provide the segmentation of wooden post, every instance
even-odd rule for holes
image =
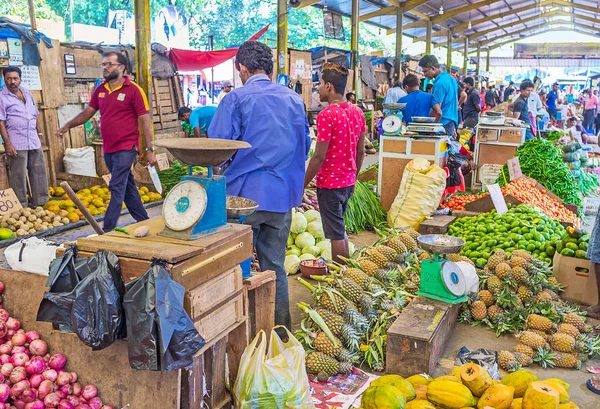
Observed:
[[[151,72],[151,63],[150,4],[149,0],[134,0],[135,20],[136,42],[135,53],[136,51],[136,81],[144,91],[148,99],[150,115],[152,115],[152,105]],[[142,133],[140,133],[140,152],[145,153],[146,142]]]
[[[476,69],[476,73],[477,81],[480,75],[480,71],[481,63],[480,65],[481,53],[481,49],[480,44],[478,41],[477,48],[477,60]]]
[[[33,30],[37,30],[37,25],[35,15],[35,9],[33,0],[28,0],[28,8],[30,20],[30,24]]]
[[[396,32],[395,55],[395,62],[394,79],[399,81],[402,64],[402,58],[403,24],[404,6],[402,2],[397,9],[396,22]]]
[[[427,21],[427,26],[426,43],[426,47],[425,54],[430,55],[432,51],[432,23],[429,19],[429,21]]]
[[[285,74],[289,73],[288,66],[288,21],[287,0],[278,0],[277,4],[277,70],[278,74]]]
[[[465,37],[464,44],[464,53],[463,51],[464,56],[463,69],[463,76],[467,77],[469,58],[469,54],[468,49],[469,45],[469,41],[468,37]]]
[[[358,50],[360,6],[360,0],[352,0],[351,28],[351,59],[352,57],[351,67],[353,70],[353,90],[356,92],[357,98],[360,96],[359,85],[359,59]]]
[[[486,71],[489,75],[490,69],[490,48],[487,49],[486,62]]]
[[[452,58],[453,38],[453,31],[450,27],[448,30],[447,50],[447,59],[446,64],[448,73],[451,73],[452,62]]]

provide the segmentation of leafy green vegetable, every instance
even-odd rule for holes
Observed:
[[[356,233],[378,226],[386,221],[386,212],[381,208],[378,195],[368,187],[373,184],[357,181],[354,194],[349,200],[345,216],[345,227],[348,232]]]
[[[115,231],[129,235],[129,232],[123,228],[119,227],[117,227],[112,230]]]

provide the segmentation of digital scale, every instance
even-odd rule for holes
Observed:
[[[434,234],[428,235],[420,235],[417,239],[422,249],[434,254],[433,260],[427,259],[421,262],[420,282],[420,287],[416,294],[429,298],[452,304],[460,303],[467,300],[466,291],[466,282],[459,265],[447,259],[445,254],[452,254],[460,252],[465,243],[463,239],[451,236]]]
[[[403,116],[401,111],[406,105],[406,103],[391,103],[389,104],[383,104],[383,108],[388,110],[388,113],[382,121],[381,126],[384,131],[384,135],[391,136],[399,136],[402,132],[402,128]]]
[[[226,195],[226,177],[214,174],[213,167],[222,164],[232,157],[239,149],[246,149],[252,146],[244,141],[237,141],[202,138],[174,138],[154,141],[154,146],[167,149],[177,160],[186,165],[190,166],[188,175],[182,177],[180,183],[174,186],[167,195],[163,203],[162,216],[165,227],[158,235],[184,240],[192,240],[230,228],[227,223],[231,219],[243,222],[244,218],[256,211],[258,204],[248,199]],[[200,166],[208,168],[208,174],[192,175],[192,166]]]
[[[439,136],[446,135],[446,131],[441,123],[430,123],[412,122],[407,125],[407,131],[416,133],[422,136]],[[435,118],[431,118],[432,120]]]
[[[478,122],[480,125],[497,126],[504,126],[506,118],[502,112],[486,111],[479,118]]]

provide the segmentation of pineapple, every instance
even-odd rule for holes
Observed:
[[[525,331],[520,334],[519,339],[520,343],[528,346],[535,350],[542,348],[548,348],[549,346],[545,338],[531,331]]]
[[[459,261],[466,262],[472,265],[473,266],[475,266],[474,262],[472,260],[465,256],[461,256]]]
[[[504,312],[504,310],[500,307],[496,305],[493,305],[489,307],[487,313],[488,317],[492,320],[494,320],[495,317],[503,314]]]
[[[324,291],[318,299],[318,304],[322,307],[338,314],[342,314],[348,305],[348,302],[340,295],[335,292],[331,291]]]
[[[348,268],[343,272],[343,276],[350,279],[360,286],[364,290],[371,290],[371,280],[369,276],[359,269],[355,268]]]
[[[409,228],[405,230],[404,229],[404,233],[409,235],[411,237],[416,241],[417,239],[421,234],[417,232],[417,231],[412,228]]]
[[[375,275],[374,278],[382,283],[387,284],[392,283],[397,280],[399,273],[398,269],[396,268],[392,268],[388,269],[379,269]]]
[[[340,353],[337,357],[337,359],[341,362],[349,362],[353,363],[357,361],[358,357],[357,354],[353,353],[346,349],[342,349]]]
[[[342,315],[345,322],[355,328],[359,333],[363,333],[367,331],[369,327],[369,322],[366,317],[361,314],[356,308],[352,306],[348,306],[344,311]]]
[[[495,271],[496,267],[505,260],[506,256],[506,254],[502,251],[497,251],[490,257],[488,261],[487,266],[490,271]]]
[[[543,303],[550,302],[552,301],[552,297],[547,293],[543,291],[539,291],[533,298],[539,303]]]
[[[524,250],[514,250],[511,255],[511,259],[515,257],[519,257],[524,259],[529,262],[533,260],[533,256],[531,254]]]
[[[580,331],[574,326],[570,324],[563,323],[558,326],[558,333],[562,333],[567,334],[576,339],[580,336]]]
[[[527,330],[536,334],[540,336],[549,342],[551,338],[552,337],[545,332],[540,330],[534,329],[527,329]]]
[[[417,243],[415,239],[409,235],[405,233],[401,233],[398,237],[402,243],[406,246],[407,250],[411,252],[415,250],[417,247]]]
[[[320,352],[311,352],[306,357],[306,368],[308,373],[316,374],[323,373],[330,376],[336,375],[338,372],[340,364],[335,358],[332,358]]]
[[[526,354],[518,352],[514,352],[514,357],[521,367],[526,367],[530,366],[533,362],[533,358]]]
[[[374,248],[388,260],[386,261],[394,261],[398,253],[393,249],[392,248],[385,245],[379,245]]]
[[[431,255],[427,252],[425,251],[420,254],[419,253],[418,259],[421,261],[431,259]]]
[[[561,333],[557,333],[553,335],[550,341],[551,348],[559,352],[573,353],[577,352],[583,348],[583,343],[576,341],[576,339],[567,334]]]
[[[517,352],[522,353],[531,357],[532,358],[533,358],[535,353],[533,349],[530,347],[526,345],[522,344],[517,344],[515,347],[515,352]]]
[[[453,262],[458,262],[462,261],[461,257],[459,254],[455,253],[451,254],[449,254],[445,257],[449,260]]]
[[[568,353],[560,352],[556,352],[554,361],[556,367],[565,368],[571,368],[580,369],[582,363],[579,359],[577,354]]]
[[[488,290],[493,294],[496,294],[502,291],[504,287],[503,283],[501,281],[497,276],[493,275],[488,278],[487,283]]]
[[[344,324],[339,335],[343,345],[351,351],[357,351],[360,343],[360,337],[357,331],[352,325]]]
[[[523,285],[522,285],[518,287],[517,292],[518,296],[522,301],[526,301],[530,299],[533,295],[532,291],[527,287]],[[516,270],[513,270],[513,275],[515,271]]]
[[[342,295],[350,301],[354,303],[358,303],[361,299],[364,293],[360,286],[352,280],[348,278],[344,278],[338,281],[339,286],[339,290]]]
[[[377,264],[368,259],[360,259],[358,262],[360,267],[366,274],[370,276],[374,276],[379,268]]]
[[[511,372],[515,371],[519,369],[519,364],[514,356],[511,352],[507,351],[500,351],[498,354],[498,362],[500,367],[506,371]]]
[[[526,284],[528,280],[528,273],[524,268],[520,267],[514,267],[512,270],[512,276],[517,283],[522,284]]]
[[[479,300],[472,303],[470,308],[473,319],[478,320],[482,320],[486,318],[487,314],[487,310],[486,306],[484,302]]]
[[[486,290],[480,290],[478,296],[479,294],[479,300],[483,301],[487,308],[493,305],[494,301],[494,297],[492,293],[490,291]]]
[[[500,279],[503,280],[508,277],[511,276],[511,272],[512,272],[511,268],[508,263],[502,262],[496,266],[495,271],[496,276]]]
[[[342,350],[342,344],[340,340],[334,337],[334,342],[330,339],[327,336],[324,332],[320,331],[316,335],[314,341],[313,339],[313,344],[316,350],[334,358],[338,356]]]
[[[376,264],[378,268],[382,268],[386,265],[388,261],[386,257],[377,250],[374,248],[370,248],[365,251],[366,258],[371,261],[375,264]]]
[[[343,317],[340,315],[327,310],[323,308],[316,308],[316,311],[323,320],[332,333],[337,337],[341,337],[343,341],[345,337],[343,335],[344,334],[352,331],[356,332],[353,327],[345,323]]]
[[[545,369],[554,367],[555,365],[556,354],[544,348],[539,348],[535,354],[533,358],[534,362],[538,363],[541,367]]]
[[[397,252],[398,254],[402,254],[406,252],[408,250],[407,249],[404,243],[398,238],[392,238],[385,242],[385,245],[391,248]]]
[[[514,251],[511,256],[510,263],[511,268],[520,267],[526,270],[528,270],[529,265],[528,261],[523,258],[518,256],[514,256]]]
[[[556,331],[557,327],[551,320],[547,318],[537,314],[531,314],[527,317],[526,324],[526,328],[538,330],[542,331],[546,333],[550,331]]]
[[[587,327],[583,318],[575,313],[572,312],[565,315],[563,321],[565,323],[573,325],[576,328],[581,332],[586,332]]]
[[[351,373],[353,369],[353,365],[352,362],[344,361],[340,362],[339,361],[338,372],[338,373],[343,374],[347,374]]]
[[[543,290],[543,292],[549,295],[552,301],[559,301],[560,299],[560,297],[553,291],[547,288]]]

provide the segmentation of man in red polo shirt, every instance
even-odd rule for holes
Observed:
[[[157,163],[152,146],[152,130],[149,112],[149,105],[144,91],[125,74],[128,62],[123,54],[116,52],[105,52],[102,63],[104,81],[94,92],[87,108],[60,128],[55,135],[62,137],[69,129],[83,124],[93,117],[98,109],[101,114],[101,132],[105,162],[111,173],[111,180],[109,186],[111,197],[104,221],[104,231],[109,232],[115,228],[124,202],[132,217],[138,222],[148,219],[148,215],[142,204],[131,169],[138,156],[139,148],[139,128],[140,124],[146,140],[146,161],[153,166]]]

